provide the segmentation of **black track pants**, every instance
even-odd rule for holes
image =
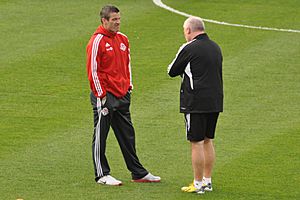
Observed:
[[[110,174],[110,169],[105,153],[106,145],[106,141],[110,127],[112,128],[118,141],[120,147],[128,169],[131,173],[133,179],[138,179],[144,177],[148,172],[142,165],[139,161],[136,153],[135,144],[135,134],[133,126],[131,120],[129,108],[130,104],[130,94],[129,92],[123,97],[119,99],[110,93],[107,93],[105,103],[101,102],[100,98],[96,98],[91,91],[91,103],[93,108],[94,118],[94,133],[93,137],[92,150],[95,174],[96,180],[105,175]]]

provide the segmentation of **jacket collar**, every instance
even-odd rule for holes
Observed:
[[[206,33],[202,33],[198,35],[193,39],[199,39],[197,40],[205,39],[209,39],[208,35]]]
[[[118,33],[112,32],[106,29],[101,25],[97,28],[97,29],[94,34],[101,34],[112,38],[116,36],[117,34]]]

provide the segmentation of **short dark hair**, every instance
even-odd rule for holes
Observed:
[[[103,7],[100,12],[100,19],[104,18],[108,20],[109,20],[109,16],[110,18],[109,14],[114,12],[115,13],[119,13],[119,9],[115,6],[111,5],[107,5]]]

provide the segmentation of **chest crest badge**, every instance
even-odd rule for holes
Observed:
[[[126,47],[124,43],[122,43],[120,44],[120,48],[122,51],[126,51]]]

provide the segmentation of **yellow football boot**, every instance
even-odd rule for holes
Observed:
[[[196,189],[193,183],[192,182],[189,186],[185,186],[180,189],[184,192],[193,193],[198,191],[197,187]]]
[[[199,189],[196,188],[192,182],[189,186],[185,186],[180,189],[184,192],[193,193],[204,194],[205,191],[204,190],[205,187],[202,187]]]

